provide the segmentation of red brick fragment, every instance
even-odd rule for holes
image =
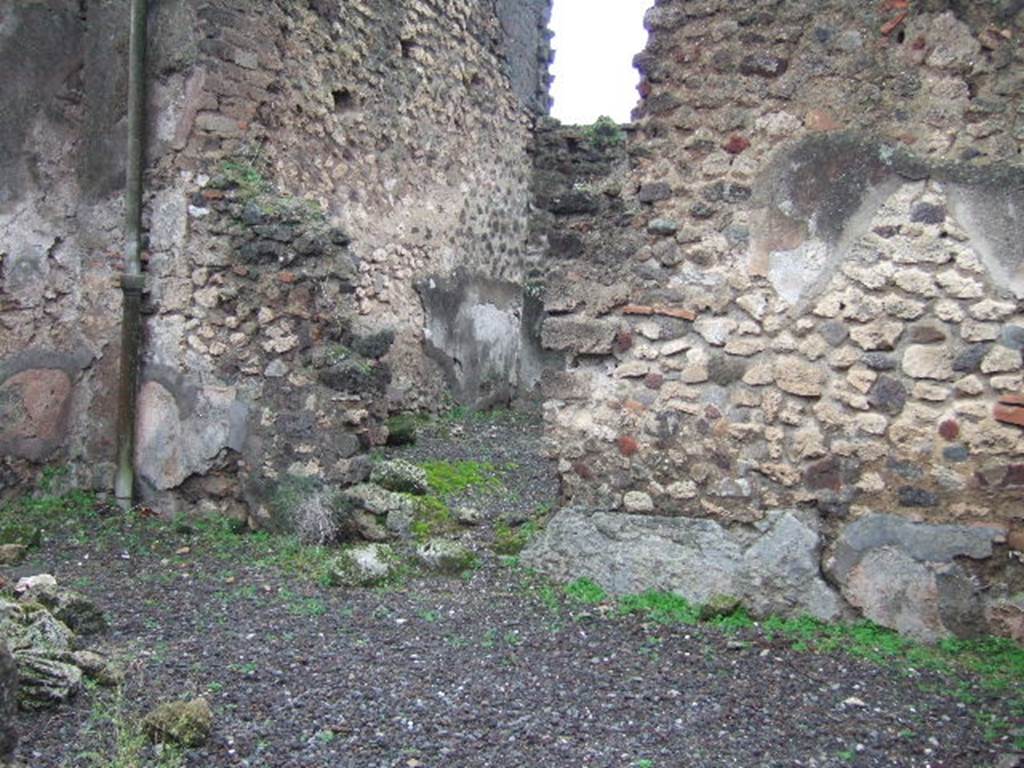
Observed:
[[[639,449],[639,445],[636,439],[630,436],[623,435],[618,438],[617,443],[621,455],[628,457],[635,455]]]
[[[660,389],[664,381],[664,376],[658,373],[649,373],[644,379],[644,383],[647,388],[652,390],[656,390]]]
[[[995,405],[993,413],[995,419],[1000,422],[1024,427],[1024,407],[1013,405],[1008,405],[1001,402]]]
[[[628,331],[622,330],[617,333],[613,345],[613,350],[618,353],[624,353],[633,347],[633,335]]]
[[[740,154],[750,147],[750,141],[742,136],[734,135],[723,145],[723,149],[730,154],[736,155]]]
[[[939,427],[939,433],[945,440],[950,441],[956,440],[960,432],[960,428],[958,422],[953,419],[949,419],[942,422]]]
[[[623,307],[622,312],[627,315],[640,315],[645,316],[658,315],[691,321],[695,320],[697,315],[694,311],[681,308],[668,307],[660,305],[635,305],[631,304]]]
[[[998,402],[1006,405],[1019,406],[1024,406],[1024,395],[1018,394],[1007,394],[999,397]]]
[[[288,271],[284,271],[278,274],[278,279],[279,281],[286,284],[291,284],[297,282],[297,276],[292,272]]]

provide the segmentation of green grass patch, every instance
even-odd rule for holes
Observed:
[[[564,587],[565,594],[572,601],[586,605],[596,605],[607,601],[609,596],[604,589],[594,582],[585,578],[579,578]]]
[[[638,615],[662,624],[697,624],[699,617],[699,609],[684,598],[673,593],[653,590],[649,590],[638,595],[631,595],[623,597],[619,600],[618,611],[621,615]]]
[[[488,462],[468,461],[426,461],[419,465],[426,473],[429,486],[434,493],[441,496],[456,494],[475,487],[500,488],[501,484],[494,466]]]

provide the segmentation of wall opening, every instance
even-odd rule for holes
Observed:
[[[651,5],[651,0],[554,0],[550,27],[554,35],[555,58],[551,70],[554,78],[551,93],[553,100],[552,116],[566,124],[590,124],[603,114],[620,123],[629,122],[631,112],[638,102],[637,88],[639,76],[632,63],[633,57],[644,49],[648,37],[642,21],[645,13]]]

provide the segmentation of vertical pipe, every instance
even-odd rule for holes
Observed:
[[[124,270],[121,280],[123,296],[122,336],[117,429],[117,467],[114,492],[119,504],[125,508],[132,505],[134,498],[134,464],[137,397],[141,346],[141,307],[143,283],[141,260],[142,228],[141,224],[146,110],[145,66],[147,27],[147,0],[130,0],[130,32],[128,74],[128,127],[126,167]]]

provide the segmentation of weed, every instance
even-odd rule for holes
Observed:
[[[575,602],[587,605],[594,605],[608,601],[608,596],[604,589],[594,582],[585,578],[581,578],[572,582],[565,586],[564,590],[567,596]]]
[[[721,616],[708,620],[708,624],[726,632],[733,633],[743,629],[753,628],[757,624],[745,609],[741,608],[726,616]]]
[[[495,524],[492,550],[497,554],[514,556],[519,554],[540,527],[536,521],[529,521],[520,526],[514,528],[502,519]]]
[[[289,605],[289,610],[293,615],[302,616],[315,617],[324,615],[327,611],[326,606],[322,600],[312,597],[293,599]]]
[[[417,615],[424,621],[430,623],[434,623],[440,620],[441,617],[439,612],[435,610],[423,610]]]
[[[155,763],[149,756],[149,740],[145,734],[140,720],[128,714],[122,689],[118,688],[111,696],[94,693],[89,718],[84,727],[91,735],[89,742],[94,748],[77,756],[81,764],[94,768],[179,768],[184,764],[182,752],[167,744],[157,755]]]
[[[653,760],[647,759],[639,759],[632,764],[632,768],[654,768],[654,764]]]
[[[582,129],[584,136],[596,150],[603,151],[623,143],[625,139],[625,134],[617,122],[608,116],[600,116],[594,123]]]
[[[625,596],[619,600],[618,612],[623,615],[639,615],[662,624],[696,624],[699,616],[699,609],[690,604],[686,599],[673,593],[650,590],[638,595]]]

